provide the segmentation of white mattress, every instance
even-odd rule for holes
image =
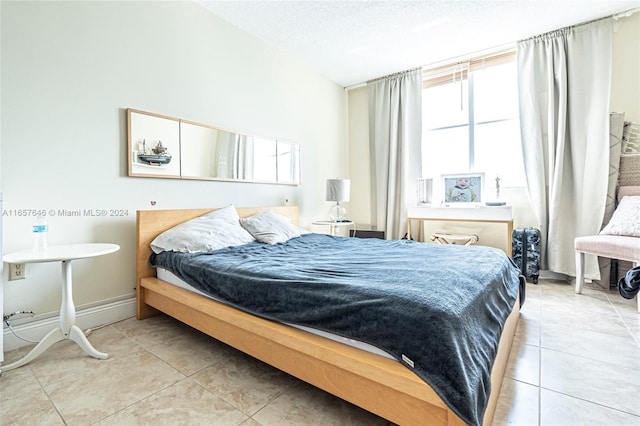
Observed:
[[[303,326],[287,323],[283,323],[285,324],[302,330],[314,334],[369,352],[395,360],[390,354],[372,345],[319,330]],[[184,281],[168,270],[161,268],[157,268],[157,277],[162,280],[186,290],[199,294],[222,303],[225,303],[200,291]]]

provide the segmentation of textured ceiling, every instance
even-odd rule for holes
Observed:
[[[353,85],[378,77],[412,68],[430,64],[497,47],[549,31],[640,7],[640,0],[474,0],[373,1],[220,1],[194,0],[222,19],[285,52],[343,86]]]

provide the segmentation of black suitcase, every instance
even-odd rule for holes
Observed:
[[[526,279],[531,278],[534,284],[538,283],[540,263],[540,231],[532,227],[521,229],[514,229],[512,236],[512,259],[516,265],[520,268],[521,273]]]

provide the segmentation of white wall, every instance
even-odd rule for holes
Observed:
[[[4,253],[31,248],[30,226],[35,218],[20,216],[24,209],[43,209],[49,212],[50,244],[85,242],[113,242],[121,245],[119,253],[74,263],[74,300],[78,306],[91,306],[131,296],[135,285],[135,210],[153,208],[149,202],[155,200],[159,209],[194,207],[281,205],[286,197],[301,207],[301,225],[325,218],[331,204],[324,201],[325,178],[347,174],[346,94],[341,87],[214,16],[192,2],[0,2],[1,12],[1,188],[4,193]],[[294,186],[127,177],[126,107],[169,115],[261,136],[277,138],[301,144],[302,186]],[[40,314],[58,311],[60,302],[60,264],[36,264],[27,266],[27,280],[9,281],[4,271],[4,312],[30,308]],[[124,217],[63,217],[58,212],[62,210],[121,209],[129,214]]]
[[[611,95],[611,112],[625,112],[625,121],[640,123],[640,13],[636,13],[630,17],[621,19],[614,24],[615,28],[613,50],[612,80]]]
[[[372,224],[370,151],[369,146],[368,107],[368,100],[367,87],[363,86],[349,91],[348,99],[350,155],[349,160],[351,187],[350,202],[348,206],[349,218],[358,224]]]

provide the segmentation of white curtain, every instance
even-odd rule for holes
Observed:
[[[422,176],[421,168],[422,98],[422,71],[417,69],[382,78],[368,83],[369,121],[369,129],[371,165],[372,203],[372,220],[377,230],[384,230],[387,239],[400,239],[406,234],[407,205],[411,202],[415,203],[416,179]]]
[[[609,108],[613,29],[612,17],[598,21],[560,30],[518,43],[518,69],[522,144],[529,194],[543,238],[542,268],[575,277],[574,239],[578,236],[597,234],[601,228],[607,198],[609,147]],[[600,279],[596,258],[589,258],[585,267],[585,277]]]

